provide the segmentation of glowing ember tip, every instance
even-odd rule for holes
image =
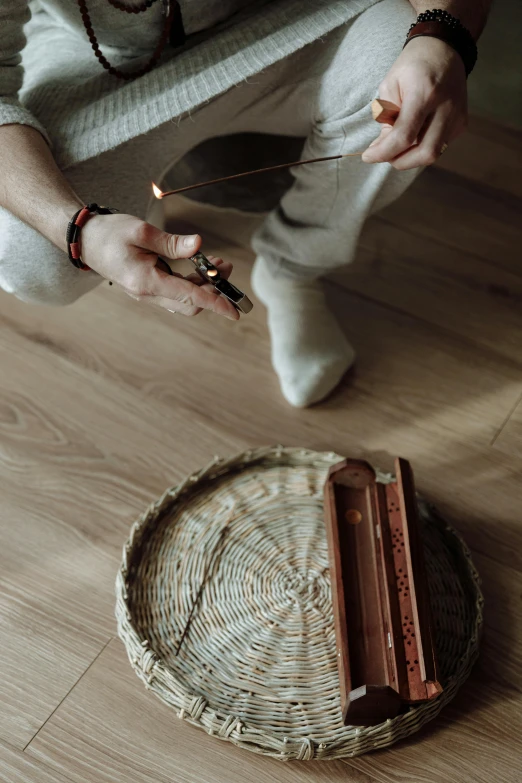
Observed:
[[[163,196],[163,194],[159,187],[154,183],[152,183],[152,187],[154,195],[157,199],[161,199]]]

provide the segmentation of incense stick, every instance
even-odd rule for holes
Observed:
[[[199,602],[209,575],[211,568],[215,565],[216,559],[215,554],[218,558],[222,551],[225,534],[233,518],[233,514],[231,514],[221,531],[217,542],[212,552],[206,569],[203,575],[202,580],[195,599],[193,603],[178,645],[175,652],[175,656],[177,656],[188,633],[194,612]]]
[[[156,186],[155,192],[156,198],[162,199],[168,196],[182,193],[206,186],[220,183],[251,175],[283,169],[313,163],[335,160],[348,157],[361,156],[363,152],[358,152],[332,156],[315,158],[280,164],[231,175],[187,186],[165,192],[163,192]]]
[[[314,163],[339,159],[349,157],[354,157],[362,155],[362,152],[357,152],[338,155],[302,160],[262,168],[211,180],[183,187],[165,192],[163,192],[153,184],[153,190],[156,198],[161,199],[167,196],[178,194],[206,186],[216,184],[259,173],[274,171],[282,169]],[[371,104],[372,118],[378,122],[390,125],[394,124],[398,117],[400,112],[400,107],[388,101],[380,99],[374,99]]]

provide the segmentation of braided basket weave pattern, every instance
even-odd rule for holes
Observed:
[[[135,522],[126,544],[116,586],[118,631],[135,671],[147,687],[176,710],[179,717],[245,749],[284,760],[333,759],[357,755],[389,745],[419,729],[448,703],[467,677],[477,656],[483,603],[478,576],[465,543],[427,503],[419,502],[443,692],[440,696],[379,725],[365,728],[342,725],[327,548],[323,519],[323,486],[329,467],[342,459],[338,454],[274,447],[249,451],[227,460],[215,459],[208,467],[168,491]],[[387,482],[392,477],[379,474],[379,480]]]

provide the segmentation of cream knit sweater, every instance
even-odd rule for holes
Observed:
[[[181,4],[188,40],[182,49],[168,51],[159,66],[145,76],[130,82],[124,82],[106,73],[95,58],[83,27],[76,0],[42,0],[29,4],[29,0],[0,0],[0,124],[23,123],[39,129],[51,143],[56,158],[63,169],[101,153],[167,122],[187,113],[346,22],[379,0],[182,0]],[[162,2],[158,0],[145,14],[129,15],[112,8],[106,0],[87,0],[93,26],[102,49],[112,64],[133,68],[153,50],[163,24]]]

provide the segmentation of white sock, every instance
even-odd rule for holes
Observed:
[[[280,276],[273,278],[267,263],[259,256],[255,263],[252,276],[252,286],[255,294],[267,308],[272,350],[272,364],[279,378],[282,392],[289,403],[297,407],[306,407],[323,399],[335,388],[354,360],[355,354],[326,303],[321,283],[316,280],[301,280]]]

